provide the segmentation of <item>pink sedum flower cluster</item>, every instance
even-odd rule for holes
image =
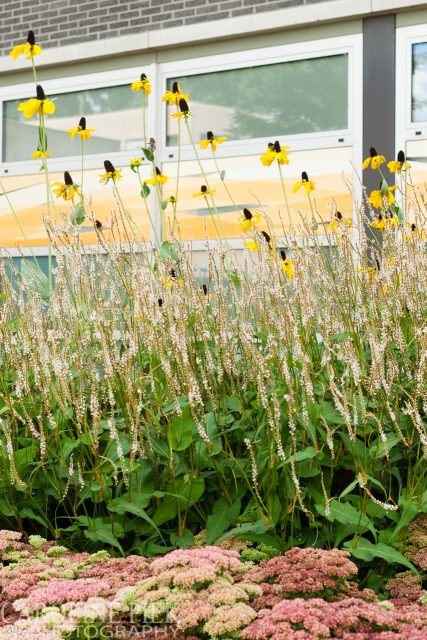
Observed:
[[[3,613],[0,623],[0,640],[63,640],[75,637],[85,637],[85,630],[103,628],[114,638],[115,629],[121,629],[119,637],[123,640],[276,640],[425,640],[427,636],[427,600],[419,579],[409,572],[398,575],[386,585],[393,599],[381,603],[371,590],[359,590],[356,582],[348,581],[357,574],[357,568],[344,551],[294,548],[280,556],[254,564],[242,561],[237,549],[208,546],[175,551],[153,559],[139,557],[113,558],[107,553],[72,553],[38,536],[30,536],[27,543],[15,532],[0,531],[0,603]],[[422,545],[412,543],[415,555],[421,553]],[[420,542],[418,529],[415,538]]]

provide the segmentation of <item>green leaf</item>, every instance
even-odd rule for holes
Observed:
[[[74,208],[72,212],[71,220],[73,225],[81,225],[84,221],[86,216],[85,211],[81,203],[78,203]]]
[[[224,181],[225,175],[226,174],[225,170],[222,170],[220,173],[220,178],[223,182]]]
[[[141,193],[140,191],[141,196],[145,199],[146,198],[150,195],[150,187],[144,182],[142,186]]]
[[[42,272],[37,263],[24,258],[21,261],[21,275],[28,288],[38,293],[46,303],[49,299],[49,289],[47,276]]]
[[[326,518],[331,521],[337,521],[343,524],[352,526],[354,530],[362,531],[369,529],[376,539],[376,530],[370,519],[358,509],[348,502],[340,502],[336,500],[331,500],[329,504],[330,510],[330,515]],[[316,510],[323,515],[325,515],[325,510],[324,505],[316,505]]]
[[[356,548],[352,548],[352,542],[348,542],[344,543],[344,547],[353,555],[357,558],[368,562],[375,558],[379,558],[390,564],[400,564],[418,573],[418,572],[412,563],[394,548],[379,542],[375,544],[364,538],[360,537]]]
[[[207,544],[212,544],[236,519],[240,513],[241,503],[240,499],[237,499],[231,506],[223,496],[214,505],[212,514],[207,519],[206,527],[207,531]]]
[[[23,519],[27,518],[31,520],[35,520],[37,522],[43,527],[47,529],[49,528],[49,523],[43,519],[40,515],[36,514],[31,508],[25,507],[21,509],[20,508],[19,514],[22,519]]]
[[[159,529],[144,509],[150,502],[150,496],[145,496],[141,495],[133,495],[131,503],[126,497],[117,498],[108,506],[108,510],[123,516],[126,513],[130,513],[142,519],[155,529],[159,535],[161,535]]]
[[[153,151],[150,148],[144,147],[143,146],[142,151],[146,159],[150,162],[153,162],[154,160],[154,155]]]
[[[295,462],[300,462],[304,460],[314,458],[316,455],[315,449],[312,447],[306,447],[303,451],[299,451],[291,457]],[[291,459],[287,459],[285,463],[285,464],[289,464],[290,460]]]
[[[109,522],[102,518],[97,518],[93,521],[94,531],[85,529],[84,534],[86,538],[92,541],[99,542],[115,547],[124,555],[123,549],[117,539],[113,532],[112,526]],[[123,529],[115,522],[115,531],[116,535],[123,535]]]
[[[226,533],[216,540],[217,545],[230,536],[234,536],[238,538],[244,537],[247,534],[253,533],[254,534],[262,534],[264,533],[273,526],[270,524],[266,524],[264,520],[261,519],[254,523],[246,523],[236,527],[232,529]]]
[[[169,425],[168,428],[171,446],[174,451],[182,451],[188,448],[195,439],[197,430],[193,419],[190,413],[189,409],[187,409],[182,416],[175,416]]]

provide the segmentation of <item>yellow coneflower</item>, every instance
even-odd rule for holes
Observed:
[[[130,167],[132,171],[136,172],[136,169],[142,165],[143,159],[140,157],[136,157],[138,158],[133,158],[130,162]]]
[[[169,289],[175,285],[178,286],[182,286],[184,281],[180,278],[179,278],[175,270],[176,269],[171,268],[169,272],[169,277],[166,279],[162,278],[162,282],[167,285],[165,286]]]
[[[177,118],[178,122],[180,122],[182,117],[186,119],[191,115],[187,101],[183,98],[182,97],[179,101],[179,111],[176,111],[178,112],[172,114],[172,118],[173,117]]]
[[[378,213],[370,224],[371,228],[377,229],[381,231],[384,231],[389,228],[397,228],[399,221],[397,217],[393,215],[388,216],[384,216],[380,213]]]
[[[293,280],[294,278],[294,270],[293,261],[287,257],[286,253],[284,249],[280,249],[280,256],[282,261],[281,264],[281,269],[284,274],[289,280]]]
[[[261,223],[261,218],[260,214],[253,214],[249,209],[245,208],[243,210],[243,214],[241,218],[241,222],[240,227],[243,231],[248,231],[252,229],[255,229],[255,225]]]
[[[156,166],[155,170],[155,174],[154,172],[151,177],[145,180],[145,183],[148,184],[155,186],[158,184],[162,185],[168,181],[169,177],[165,175],[162,174],[160,170]]]
[[[245,241],[244,244],[249,250],[251,253],[259,250],[259,246],[258,242],[254,241]]]
[[[173,82],[172,91],[167,90],[161,101],[167,101],[170,106],[179,105],[179,100],[183,99],[187,101],[189,100],[189,94],[184,94],[179,83],[175,81]]]
[[[343,228],[347,227],[347,228],[351,227],[352,221],[350,218],[343,218],[343,217],[340,211],[335,212],[335,218],[328,226],[328,230],[330,231],[334,231],[340,227]]]
[[[114,183],[122,178],[121,173],[123,169],[115,169],[114,165],[107,159],[104,163],[105,173],[100,176],[100,182],[106,184],[109,180],[113,180]]]
[[[215,153],[218,145],[223,143],[228,138],[224,136],[223,136],[216,138],[215,139],[213,132],[208,130],[207,134],[207,138],[205,139],[200,140],[200,146],[202,149],[206,149],[210,144],[211,147],[213,152]]]
[[[151,92],[151,85],[145,73],[142,73],[139,80],[131,83],[131,90],[134,91],[144,91],[146,96],[148,96]]]
[[[70,174],[67,170],[64,174],[64,182],[59,181],[52,183],[51,187],[57,187],[53,190],[57,198],[61,197],[65,200],[73,200],[74,196],[76,195],[80,196],[81,194],[78,186],[74,183]]]
[[[391,173],[396,173],[400,175],[402,171],[406,171],[411,168],[411,165],[406,161],[405,154],[402,150],[398,152],[397,160],[390,161],[387,165],[388,168]]]
[[[304,188],[307,194],[310,194],[315,188],[315,184],[313,181],[309,180],[307,172],[303,171],[301,175],[301,181],[297,181],[294,186],[293,189],[293,193],[295,193],[302,187]]]
[[[37,85],[36,90],[36,98],[32,98],[26,101],[27,102],[20,103],[17,109],[19,111],[23,111],[25,119],[29,119],[38,113],[42,115],[51,114],[55,113],[55,105],[53,101],[47,99],[41,85]]]
[[[280,165],[289,164],[289,160],[286,152],[289,148],[289,146],[281,146],[277,140],[273,143],[268,143],[268,147],[266,152],[260,157],[262,164],[266,166],[270,166],[276,159]]]
[[[404,234],[403,237],[405,241],[409,241],[413,239],[421,240],[423,242],[427,241],[426,240],[426,235],[423,229],[419,229],[415,223],[407,224],[410,231],[410,235]]]
[[[179,201],[174,196],[170,196],[170,197],[164,200],[163,203],[165,205],[165,209],[168,204],[174,205]]]
[[[209,195],[213,196],[216,192],[216,190],[210,189],[205,185],[202,185],[200,191],[194,194],[193,193],[193,197],[206,197]]]
[[[91,133],[95,131],[94,129],[86,129],[86,118],[81,116],[78,126],[74,128],[66,130],[70,134],[70,139],[74,139],[75,135],[79,135],[80,139],[87,141],[91,138]]]
[[[387,205],[391,206],[395,201],[395,197],[393,192],[398,188],[395,184],[394,186],[388,187],[386,189],[381,186],[380,190],[376,190],[372,191],[368,199],[369,203],[376,208],[382,208],[385,200]]]
[[[386,161],[384,156],[377,153],[376,149],[372,146],[370,149],[370,155],[366,158],[362,164],[362,168],[363,170],[371,166],[375,170],[377,169]]]
[[[39,149],[38,149],[32,153],[32,159],[36,160],[38,159],[49,158],[50,156],[50,150],[48,150],[48,149],[44,152]]]
[[[26,43],[15,46],[8,54],[15,60],[22,54],[26,55],[27,60],[33,59],[31,58],[42,53],[42,50],[40,46],[36,44],[35,39],[34,32],[31,30],[29,30]]]

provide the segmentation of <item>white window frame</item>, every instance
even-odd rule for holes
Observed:
[[[329,38],[310,41],[188,59],[165,63],[143,64],[143,70],[151,80],[152,92],[148,101],[147,116],[147,134],[155,138],[157,147],[156,162],[160,168],[164,162],[177,160],[177,148],[166,147],[166,104],[162,104],[161,99],[165,91],[168,78],[224,70],[344,54],[348,54],[348,128],[341,130],[282,136],[278,131],[277,136],[283,145],[288,144],[293,151],[333,148],[343,146],[353,148],[353,167],[360,167],[362,159],[363,57],[363,34],[355,34],[350,36]],[[40,80],[48,98],[60,94],[112,86],[127,85],[139,78],[141,66],[77,76]],[[237,141],[229,140],[217,150],[217,158],[244,155],[260,155],[264,149],[267,138],[256,138]],[[3,87],[0,102],[0,148],[3,149],[3,102],[34,95],[34,82]],[[4,177],[35,173],[35,164],[33,160],[0,164],[0,176]],[[49,171],[56,172],[80,169],[81,156],[49,158]],[[135,150],[108,153],[110,160],[118,165],[126,165],[135,154]],[[85,155],[85,168],[90,169],[102,168],[106,153]],[[152,213],[158,232],[161,218],[156,197],[152,199]],[[181,148],[181,160],[194,160],[192,146],[188,145]],[[356,200],[361,200],[362,188],[355,169],[353,182]],[[194,251],[206,250],[206,240],[191,242]],[[241,239],[229,239],[229,246],[238,249],[242,248]],[[47,247],[33,247],[34,252],[38,255],[48,255]],[[317,241],[326,243],[327,239],[320,236]],[[353,212],[354,220],[357,215],[357,206]]]
[[[128,86],[130,91],[130,84],[139,78],[141,73],[141,67],[135,67],[122,70],[115,70],[75,76],[44,80],[40,80],[46,95],[50,98],[55,98],[57,95],[107,87]],[[2,88],[0,106],[0,149],[3,149],[3,103],[11,100],[24,99],[35,95],[35,86],[33,81],[22,84],[11,85]],[[127,163],[135,154],[135,150],[128,150],[96,154],[85,153],[85,168],[102,168],[104,159],[107,154],[110,160],[118,163]],[[30,158],[28,161],[2,162],[1,166],[0,175],[4,177],[18,175],[22,175],[35,172],[35,162]],[[81,167],[81,155],[74,156],[52,157],[49,160],[49,170],[55,173]],[[149,99],[147,109],[147,131],[154,130],[155,107],[154,101]],[[154,76],[154,64],[144,65],[144,71],[150,78]]]
[[[396,92],[395,96],[396,106],[395,139],[396,143],[395,156],[401,150],[406,151],[406,146],[409,141],[427,140],[427,121],[412,123],[412,45],[419,43],[427,42],[427,21],[425,24],[396,28]],[[397,193],[398,204],[405,209],[405,184],[403,184],[403,194]]]
[[[279,132],[276,134],[282,145],[289,145],[292,151],[298,151],[344,147],[353,147],[353,167],[360,167],[362,159],[363,105],[363,34],[355,34],[350,36],[329,38],[262,48],[181,60],[159,64],[156,82],[162,95],[166,91],[168,79],[176,77],[182,77],[204,73],[259,66],[344,54],[348,55],[348,110],[347,119],[348,125],[347,129],[309,133],[284,135]],[[216,156],[222,158],[244,155],[260,155],[265,149],[267,137],[228,141],[217,149]],[[161,163],[172,162],[178,158],[178,147],[166,146],[166,127],[167,111],[165,103],[161,112],[161,120],[158,124],[156,139]],[[181,161],[194,160],[194,152],[191,145],[182,145],[181,150]],[[362,199],[362,188],[359,180],[354,179],[354,188],[357,201]],[[232,248],[242,249],[241,239],[229,239],[228,243]],[[206,246],[206,240],[191,243],[195,250],[200,250]],[[327,242],[326,237],[319,237],[319,241]],[[353,212],[354,220],[357,215],[357,206]],[[276,136],[269,135],[268,140]]]

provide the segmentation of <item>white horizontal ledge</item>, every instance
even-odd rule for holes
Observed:
[[[329,0],[319,3],[236,17],[215,21],[209,21],[178,27],[138,33],[121,37],[83,42],[78,44],[45,49],[37,61],[38,67],[46,67],[76,62],[87,61],[135,53],[143,54],[162,49],[237,37],[259,33],[265,33],[325,23],[361,18],[378,13],[408,10],[426,6],[425,2],[421,0]],[[30,69],[29,64],[23,57],[15,61],[7,55],[0,59],[0,74]]]

